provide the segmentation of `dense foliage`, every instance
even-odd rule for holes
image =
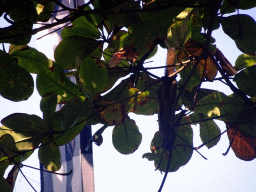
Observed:
[[[102,134],[107,127],[114,126],[112,135],[113,147],[122,154],[130,154],[137,150],[140,145],[142,136],[135,121],[129,118],[129,113],[148,115],[159,114],[159,130],[152,139],[150,146],[151,152],[145,153],[143,157],[155,162],[155,168],[166,173],[159,191],[161,191],[167,173],[176,171],[182,166],[188,163],[194,151],[205,145],[209,148],[214,147],[220,139],[221,133],[213,119],[219,119],[226,123],[230,145],[238,158],[248,161],[256,158],[256,132],[255,128],[256,122],[255,98],[256,94],[255,64],[256,40],[256,22],[248,15],[239,14],[236,10],[256,7],[256,1],[250,0],[182,0],[178,1],[158,0],[122,0],[92,0],[76,9],[71,9],[54,0],[31,0],[19,1],[2,1],[0,15],[11,25],[0,29],[0,43],[11,43],[9,50],[0,51],[0,93],[2,97],[17,102],[28,99],[34,91],[34,82],[31,74],[37,74],[36,86],[41,98],[40,108],[43,113],[43,119],[35,115],[20,113],[11,114],[1,120],[2,126],[0,132],[0,191],[12,191],[15,178],[3,176],[8,166],[14,164],[17,170],[20,164],[33,153],[34,149],[39,148],[39,159],[49,171],[57,171],[61,165],[59,146],[67,144],[82,130],[85,124],[94,125],[100,123],[104,125],[90,139],[98,145],[102,143]],[[62,32],[62,40],[56,48],[54,53],[55,61],[50,60],[42,53],[27,45],[33,34],[69,22]],[[226,35],[234,40],[238,48],[244,53],[237,58],[235,66],[231,65],[214,43],[215,41],[211,36],[212,31],[218,29],[221,25]],[[157,77],[143,63],[157,52],[158,45],[168,50],[167,61],[165,77]],[[71,13],[62,19],[55,18],[53,24],[46,24],[39,28],[33,29],[33,24],[47,21],[52,15],[55,3]],[[221,81],[234,92],[230,96],[215,90],[201,88],[202,83]],[[194,147],[192,124],[199,124],[202,143],[200,147]],[[55,111],[58,103],[64,104],[60,111]],[[70,81],[69,77],[75,77],[76,84]]]

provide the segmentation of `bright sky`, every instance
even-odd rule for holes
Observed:
[[[137,116],[130,113],[130,117],[135,120],[143,137],[141,145],[135,153],[130,155],[123,155],[118,153],[114,148],[112,144],[112,131],[113,127],[109,127],[103,134],[104,143],[99,147],[95,145],[93,147],[94,158],[95,192],[107,192],[105,191],[117,192],[140,191],[155,192],[159,189],[163,176],[159,171],[155,171],[154,163],[142,158],[143,154],[150,151],[149,146],[154,134],[158,129],[157,116]],[[199,151],[209,160],[204,160],[200,155],[194,152],[192,157],[188,164],[180,168],[177,172],[169,173],[163,191],[182,192],[196,192],[200,191],[205,192],[242,192],[240,191],[252,192],[256,191],[255,175],[256,169],[256,160],[248,162],[237,159],[231,149],[227,156],[222,155],[230,145],[225,133],[219,142],[216,146],[209,150],[205,146]],[[0,119],[12,113],[17,112],[28,113],[43,116],[39,108],[40,98],[35,89],[33,96],[26,101],[17,103],[6,100],[0,97]],[[213,36],[216,40],[217,46],[234,66],[236,58],[242,53],[236,47],[233,41],[220,30],[213,31]],[[40,172],[27,168],[22,168],[23,172],[37,190],[40,191]],[[16,191],[20,192],[24,191],[28,192],[33,191],[28,185],[23,177],[19,174],[16,184]],[[166,51],[160,49],[156,56],[150,60],[154,61],[151,66],[164,65],[166,60]],[[193,127],[194,137],[194,146],[199,146],[201,143],[199,136],[199,127]],[[31,158],[23,163],[33,166],[38,167],[37,152]],[[220,84],[214,87],[209,83],[210,88],[218,89],[227,94],[230,93],[229,88]],[[255,8],[247,13],[256,19],[256,12]],[[93,126],[93,133],[102,126]],[[225,129],[225,125],[221,123],[219,125],[223,132]],[[47,46],[39,48],[47,50],[52,48]],[[163,72],[154,72],[159,75]],[[38,48],[42,45],[37,43]],[[35,40],[32,41],[35,47]]]

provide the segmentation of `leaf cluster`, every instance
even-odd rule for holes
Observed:
[[[40,107],[44,118],[23,113],[10,114],[1,121],[0,138],[0,177],[3,181],[3,189],[10,191],[3,177],[7,167],[22,161],[29,157],[35,149],[39,147],[39,159],[49,171],[54,172],[60,169],[61,161],[59,146],[67,144],[87,125],[103,124],[103,127],[96,132],[90,140],[100,146],[103,141],[102,134],[106,128],[114,126],[112,137],[114,149],[123,154],[133,154],[141,144],[142,136],[136,122],[128,117],[131,112],[142,115],[153,115],[159,113],[159,106],[157,94],[158,87],[169,77],[159,77],[151,73],[144,62],[156,53],[159,46],[167,49],[174,48],[176,52],[175,64],[169,67],[175,68],[173,76],[178,75],[178,86],[174,109],[175,141],[170,149],[166,149],[161,141],[161,135],[157,131],[150,145],[151,152],[146,153],[142,156],[154,162],[156,169],[165,172],[173,172],[188,163],[194,150],[199,148],[193,147],[193,130],[191,125],[199,124],[202,143],[211,149],[220,141],[221,131],[213,119],[218,119],[226,123],[232,147],[239,159],[250,160],[255,158],[255,96],[255,63],[256,41],[255,36],[256,24],[251,16],[234,13],[237,9],[248,9],[256,6],[254,1],[244,1],[219,0],[213,3],[209,0],[197,1],[191,0],[173,1],[157,0],[149,1],[117,0],[107,1],[95,0],[74,9],[65,6],[59,2],[48,0],[29,0],[16,2],[11,4],[4,0],[0,14],[11,25],[0,29],[0,43],[11,43],[9,51],[0,51],[0,94],[3,98],[18,102],[28,99],[33,94],[34,84],[31,73],[37,74],[36,87],[41,97]],[[32,35],[38,32],[65,23],[69,24],[62,31],[62,40],[55,49],[53,61],[37,50],[28,46]],[[233,39],[239,49],[244,53],[238,57],[234,66],[228,62],[224,55],[217,49],[211,34],[213,30],[217,30],[221,25],[226,35]],[[204,82],[224,82],[234,93],[227,96],[220,91],[200,88]],[[52,18],[55,3],[70,14],[62,19]],[[47,21],[51,18],[55,21],[51,24],[46,24],[41,27],[33,29],[33,24]],[[60,111],[56,111],[57,104],[63,104]],[[243,150],[244,142],[249,150]]]

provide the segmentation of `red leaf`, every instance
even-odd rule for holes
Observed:
[[[246,134],[242,132],[236,127],[234,125],[228,124],[227,125],[228,130],[227,132],[230,142],[232,142],[231,147],[238,158],[242,160],[249,161],[253,160],[256,156],[256,151],[255,147],[256,143],[256,138]],[[232,141],[233,138],[233,143]]]
[[[109,67],[113,68],[117,66],[121,61],[123,59],[125,59],[129,61],[135,62],[137,60],[138,56],[135,52],[137,51],[132,47],[134,46],[130,45],[127,45],[122,48],[117,52],[113,55],[109,63]]]

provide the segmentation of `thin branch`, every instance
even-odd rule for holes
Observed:
[[[65,10],[69,10],[70,11],[75,10],[73,9],[68,7],[61,3],[60,1],[56,0],[50,0],[61,7]]]
[[[71,172],[65,173],[59,173],[53,172],[46,170],[41,169],[27,165],[23,164],[20,165],[26,167],[33,169],[41,171],[46,172],[53,174],[67,176],[71,174],[72,172],[72,170],[69,171]]]
[[[250,106],[253,106],[254,104],[247,96],[243,91],[237,88],[233,85],[228,77],[218,63],[211,52],[209,52],[209,55],[211,59],[214,63],[218,70],[221,74],[222,76],[225,80],[227,84],[233,92],[242,98],[245,102],[247,104]]]

